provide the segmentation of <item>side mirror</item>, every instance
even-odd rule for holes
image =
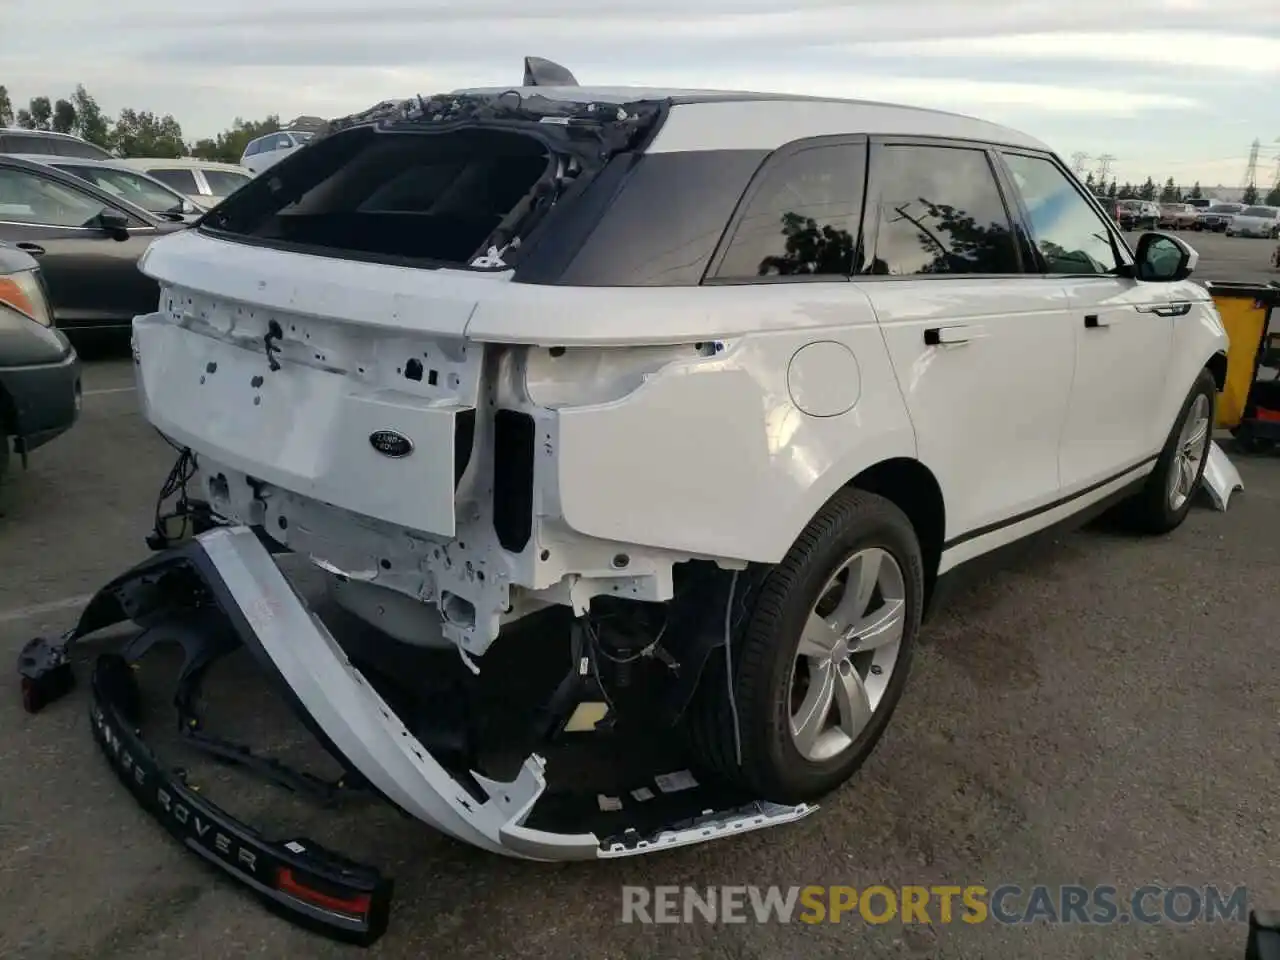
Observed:
[[[1182,239],[1166,234],[1148,232],[1140,236],[1135,253],[1135,279],[1146,282],[1173,282],[1185,279],[1191,275],[1198,262],[1198,253]]]
[[[97,225],[105,232],[117,239],[127,239],[130,222],[127,216],[115,211],[105,209],[97,216]]]

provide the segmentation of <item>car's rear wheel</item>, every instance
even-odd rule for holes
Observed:
[[[786,803],[814,801],[842,784],[860,767],[880,738],[901,695],[923,607],[923,558],[914,530],[903,512],[882,497],[851,489],[836,495],[806,528],[781,562],[749,587],[742,623],[733,631],[727,657],[717,650],[703,677],[690,717],[691,740],[709,770],[767,800]]]
[[[1188,513],[1206,467],[1211,443],[1215,411],[1216,386],[1210,371],[1202,369],[1180,411],[1179,415],[1153,470],[1141,491],[1123,506],[1123,516],[1139,531],[1155,534],[1168,533],[1180,526]]]

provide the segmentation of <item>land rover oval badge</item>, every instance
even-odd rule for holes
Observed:
[[[369,441],[372,447],[379,453],[392,458],[402,458],[411,454],[414,448],[412,441],[407,437],[393,430],[379,430],[370,434]]]

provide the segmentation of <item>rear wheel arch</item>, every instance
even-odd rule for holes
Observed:
[[[845,487],[858,489],[881,496],[895,505],[906,515],[914,530],[921,549],[925,575],[925,604],[927,609],[936,582],[945,534],[945,499],[937,479],[929,468],[919,461],[908,457],[897,457],[882,461],[863,470],[847,483]]]

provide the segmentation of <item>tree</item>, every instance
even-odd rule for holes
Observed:
[[[51,127],[54,131],[62,133],[72,133],[76,120],[76,112],[74,106],[68,101],[64,99],[59,99],[54,103]]]
[[[168,158],[184,156],[187,152],[180,125],[172,115],[157,116],[151,112],[126,109],[121,111],[110,137],[112,148],[122,157],[159,157]]]
[[[51,130],[52,108],[50,98],[46,96],[40,96],[30,99],[29,111],[33,124],[32,130]]]
[[[1153,179],[1149,176],[1139,190],[1138,193],[1139,198],[1143,200],[1154,200],[1156,195],[1156,187]]]
[[[216,139],[204,138],[195,143],[191,151],[193,156],[208,160],[232,163],[238,163],[246,146],[251,140],[280,129],[279,115],[271,115],[261,121],[247,121],[237,117],[230,129],[218,134]]]
[[[1134,198],[1136,195],[1136,189],[1132,183],[1127,182],[1118,190],[1118,196],[1123,199]]]
[[[71,105],[75,113],[75,119],[72,132],[83,139],[105,149],[111,145],[111,123],[104,115],[94,98],[88,94],[83,85],[78,84],[71,98]]]
[[[1096,193],[1096,184],[1094,174],[1090,171],[1086,176],[1084,183],[1085,187],[1092,193]]]
[[[0,85],[0,128],[10,126],[15,122],[15,118],[11,100],[9,93],[4,85]]]
[[[1117,181],[1113,178],[1107,188],[1107,197],[1112,200],[1116,199],[1118,194]]]
[[[1199,181],[1196,181],[1188,195],[1188,199],[1199,199],[1203,197],[1202,189]]]
[[[1160,201],[1164,203],[1169,203],[1177,201],[1180,197],[1180,193],[1172,177],[1169,177],[1166,181],[1160,192]]]
[[[26,129],[35,129],[35,122],[29,110],[24,108],[17,110],[15,122],[17,126]]]
[[[1280,207],[1280,181],[1270,191],[1267,195],[1265,201],[1266,205]]]
[[[1241,202],[1246,205],[1252,205],[1257,203],[1258,199],[1258,190],[1255,184],[1250,183],[1245,189],[1241,198]]]

